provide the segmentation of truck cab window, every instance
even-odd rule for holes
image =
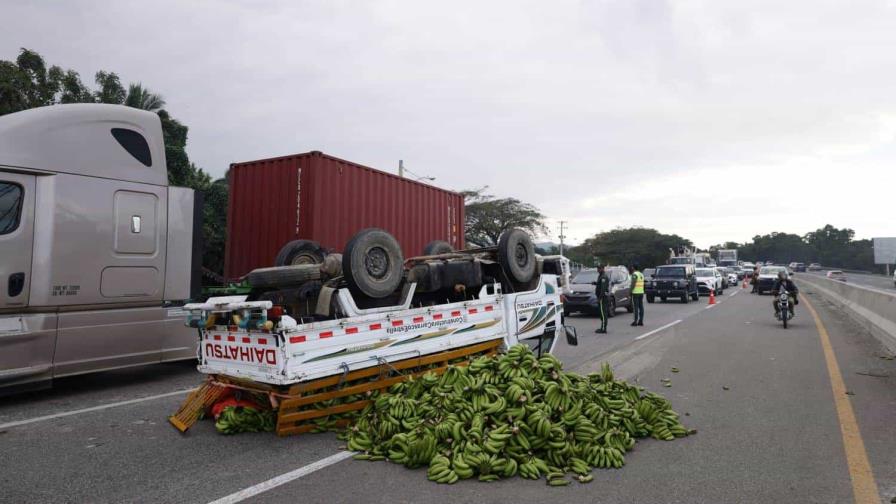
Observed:
[[[141,163],[148,167],[152,166],[152,161],[150,149],[146,140],[140,133],[132,130],[121,128],[113,128],[111,132],[116,141],[133,157]]]
[[[10,233],[16,230],[19,224],[21,214],[23,199],[23,190],[21,186],[13,183],[0,181],[0,235]]]

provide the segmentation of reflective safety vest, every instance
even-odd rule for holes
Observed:
[[[635,282],[634,286],[632,290],[632,294],[644,294],[645,290],[643,289],[645,288],[644,281],[644,277],[642,273],[638,271],[634,272]]]

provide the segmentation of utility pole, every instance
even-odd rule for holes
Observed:
[[[564,252],[564,241],[565,237],[564,232],[564,227],[567,222],[562,220],[560,222],[560,231],[559,240],[560,238],[559,254],[562,256]]]
[[[404,169],[403,160],[399,160],[399,164],[398,173],[399,177],[403,178],[404,176]]]

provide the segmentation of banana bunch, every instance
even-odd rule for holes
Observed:
[[[462,365],[452,365],[441,375],[430,373],[393,385],[388,391],[375,395],[364,409],[355,413],[354,426],[344,433],[348,449],[359,452],[354,458],[361,460],[387,460],[413,468],[427,466],[427,478],[438,483],[450,484],[475,477],[486,482],[518,475],[527,479],[545,479],[549,486],[566,486],[572,481],[587,483],[593,479],[593,468],[621,468],[625,463],[625,453],[633,448],[637,439],[650,436],[662,440],[670,440],[693,433],[684,428],[666,398],[614,378],[610,365],[604,364],[599,372],[584,376],[564,372],[560,361],[550,354],[537,358],[526,345],[516,345],[500,356],[480,356]]]
[[[218,432],[222,434],[236,434],[244,432],[269,432],[274,430],[276,426],[276,418],[274,412],[269,410],[263,410],[239,406],[228,406],[222,410],[215,423],[215,427]]]

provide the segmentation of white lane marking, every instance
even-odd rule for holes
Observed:
[[[731,294],[729,294],[729,297],[732,297],[738,294],[741,291],[735,291]]]
[[[335,454],[292,471],[281,475],[213,501],[209,504],[232,504],[237,503],[297,479],[353,456],[357,452],[347,451],[343,451]]]
[[[661,331],[673,326],[683,321],[680,319],[660,327],[649,332],[639,336],[634,339],[636,340],[640,340]]]
[[[187,394],[197,389],[188,389],[135,399],[106,404],[82,409],[69,411],[22,420],[0,424],[0,429],[2,429],[24,425],[59,418],[117,407],[132,404],[178,395]]]
[[[704,308],[705,310],[708,309],[712,308],[718,305],[716,304],[711,304],[713,305],[708,305]]]

